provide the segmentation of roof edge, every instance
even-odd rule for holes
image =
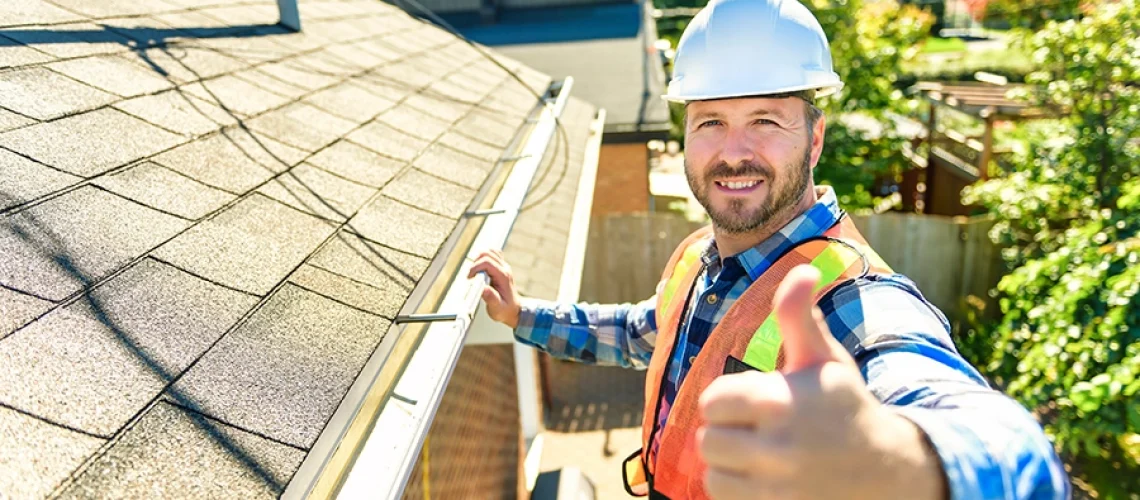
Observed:
[[[515,222],[538,165],[554,133],[557,118],[567,103],[573,81],[568,77],[560,86],[556,81],[532,113],[534,126],[521,128],[507,151],[521,154],[500,159],[500,164],[513,160],[514,165],[503,181],[486,184],[478,205],[485,205],[490,189],[499,188],[490,210],[480,211],[474,220],[487,216],[480,224],[466,217],[449,237],[405,305],[389,333],[363,369],[281,498],[327,498],[335,496],[351,497],[385,491],[395,499],[404,488],[456,364],[487,278],[464,279],[476,253],[487,248],[502,248]],[[420,314],[426,309],[442,313]]]

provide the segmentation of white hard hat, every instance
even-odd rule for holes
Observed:
[[[679,42],[674,63],[674,74],[664,99],[681,102],[722,98],[767,95],[815,89],[815,96],[820,97],[837,92],[844,85],[832,68],[832,61],[826,36],[817,20],[807,8],[796,0],[713,0],[690,21]]]

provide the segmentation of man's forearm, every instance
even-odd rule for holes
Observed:
[[[956,499],[983,499],[1068,498],[1069,483],[1061,464],[1039,424],[1019,404],[946,364],[964,361],[941,357],[952,353],[924,353],[922,348],[877,354],[864,369],[871,389],[889,408],[917,425],[936,452],[946,479],[950,497]],[[911,385],[896,375],[905,374],[921,384]],[[889,364],[892,372],[881,369]]]
[[[523,299],[515,336],[522,343],[536,347],[559,359],[569,359],[591,364],[618,366],[630,368],[645,368],[652,353],[655,326],[652,322],[652,299],[638,304],[605,305],[585,304],[562,304],[532,299]]]

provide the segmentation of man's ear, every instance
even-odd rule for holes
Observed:
[[[811,157],[811,165],[813,169],[817,165],[824,146],[824,139],[826,128],[826,115],[821,113],[812,130]]]

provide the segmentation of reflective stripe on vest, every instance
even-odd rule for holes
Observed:
[[[836,240],[836,244],[829,245],[810,262],[822,275],[814,289],[815,293],[837,281],[843,273],[864,255],[873,252],[869,248],[860,249],[853,243]],[[765,320],[750,340],[742,361],[746,364],[762,371],[770,371],[775,370],[781,343],[781,339],[776,321],[776,316],[773,312]]]
[[[682,312],[697,279],[701,254],[707,247],[711,232],[706,229],[693,234],[678,248],[665,271],[658,293],[656,346],[646,378],[646,394],[642,441],[644,453],[632,455],[622,467],[628,491],[637,494],[648,493],[647,485],[652,484],[655,493],[674,498],[707,498],[703,486],[703,465],[696,451],[695,434],[700,424],[696,401],[705,387],[726,371],[726,364],[732,357],[750,367],[770,372],[782,366],[781,342],[771,302],[777,286],[790,269],[800,264],[812,264],[822,275],[815,294],[816,301],[841,283],[868,273],[891,273],[889,267],[873,252],[848,218],[844,218],[824,234],[824,238],[801,243],[780,258],[743,293],[716,326],[698,355],[669,410],[666,429],[655,429],[662,403],[662,386],[675,345]],[[656,456],[649,456],[653,439],[660,440]]]

